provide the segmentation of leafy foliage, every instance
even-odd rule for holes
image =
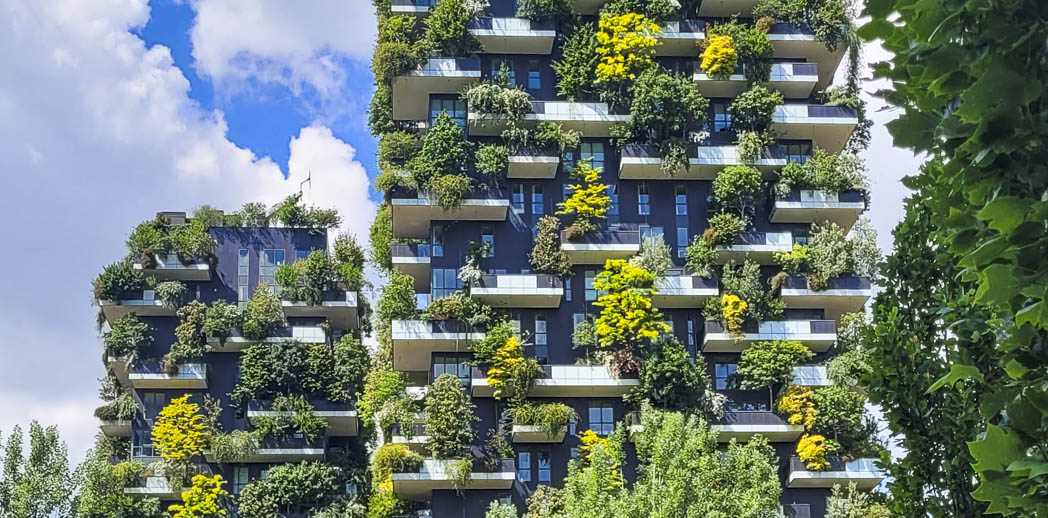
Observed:
[[[244,336],[253,340],[260,340],[266,337],[276,327],[284,321],[283,310],[281,302],[272,291],[267,284],[260,284],[248,302],[244,316],[244,321],[242,331]]]
[[[259,445],[259,436],[264,434],[253,433],[243,430],[235,430],[228,433],[212,433],[208,441],[210,453],[218,463],[231,463],[242,462],[251,455],[257,452]]]
[[[222,346],[230,334],[231,330],[242,326],[244,322],[244,314],[236,304],[229,303],[223,300],[216,300],[206,309],[203,323],[202,330],[205,335],[218,338]]]
[[[876,503],[869,493],[857,489],[855,482],[851,482],[846,489],[839,485],[835,485],[832,489],[826,512],[826,518],[892,518],[894,515],[886,505],[880,503]]]
[[[185,465],[193,457],[202,453],[207,441],[207,437],[199,404],[188,402],[189,394],[174,399],[158,413],[152,431],[152,441],[160,456],[165,460]]]
[[[344,494],[344,488],[339,485],[339,469],[322,463],[305,461],[297,464],[283,464],[270,469],[268,479],[255,479],[242,489],[238,496],[238,515],[247,518],[270,518],[274,516],[294,514],[303,515],[307,510],[324,507]]]
[[[524,403],[512,408],[513,425],[530,425],[541,426],[552,439],[558,432],[565,431],[569,423],[577,421],[578,417],[574,409],[562,403]]]
[[[309,441],[313,441],[322,434],[326,427],[326,421],[315,414],[312,405],[302,396],[282,396],[275,397],[272,406],[272,410],[281,414],[273,416],[263,416],[255,417],[252,421],[260,437],[270,436],[280,438],[289,436],[293,434],[300,434]]]
[[[108,265],[104,269],[93,282],[94,296],[97,301],[118,301],[131,298],[140,294],[145,285],[145,279],[141,271],[134,269],[130,261],[125,259]]]
[[[565,18],[571,15],[572,11],[572,6],[570,0],[521,0],[518,5],[516,14],[518,18],[525,18],[539,21],[549,19]]]
[[[831,446],[824,436],[816,434],[804,434],[798,442],[796,450],[801,461],[804,462],[807,468],[812,471],[824,471],[830,468],[830,462],[825,458]]]
[[[656,292],[654,286],[655,276],[641,268],[631,265],[626,260],[607,260],[604,269],[596,275],[594,282],[595,289],[604,293],[594,304],[602,310],[596,321],[596,333],[601,347],[616,349],[632,349],[638,346],[642,340],[655,340],[662,333],[669,333],[669,328],[663,321],[661,312],[652,305],[651,298]]]
[[[392,244],[392,211],[389,203],[381,203],[369,230],[370,260],[376,267],[386,272],[392,271],[392,250],[390,245]]]
[[[805,429],[810,431],[814,427],[818,413],[811,398],[815,393],[810,387],[792,386],[788,386],[783,392],[779,399],[777,406],[778,411],[787,415],[789,424],[796,425],[803,425]]]
[[[656,37],[661,31],[660,27],[641,14],[629,13],[617,15],[602,13],[600,17],[596,37],[598,46],[596,50],[601,59],[596,68],[596,82],[620,82],[634,79],[644,71],[653,66],[655,50],[658,43]]]
[[[571,100],[583,100],[594,93],[593,85],[596,80],[596,70],[601,60],[600,54],[598,54],[597,25],[593,23],[583,23],[576,26],[563,45],[561,59],[553,61],[551,65],[557,77],[557,94]]]
[[[748,90],[737,95],[730,106],[732,128],[738,131],[752,131],[763,132],[770,126],[776,107],[785,103],[782,93],[768,88],[760,84],[755,84]]]
[[[528,257],[533,270],[538,273],[563,276],[570,274],[572,264],[566,253],[560,248],[560,220],[554,216],[542,216],[535,225],[537,229],[533,247]]]
[[[84,461],[77,467],[74,475],[79,491],[73,500],[72,509],[75,516],[103,516],[109,518],[127,518],[134,517],[153,518],[164,516],[161,512],[159,502],[156,498],[148,497],[142,498],[124,493],[124,488],[129,487],[144,473],[145,467],[140,463],[131,461],[111,462],[111,458],[116,454],[115,448],[109,443],[109,439],[99,433],[93,448],[88,451]],[[38,502],[45,502],[47,499],[38,498],[29,492],[20,491],[14,494],[23,494]],[[29,516],[43,516],[48,514],[46,510],[42,510],[41,514],[30,513]],[[34,487],[43,487],[35,483]]]
[[[734,19],[727,22],[714,24],[707,32],[711,35],[708,41],[712,41],[712,35],[731,38],[732,48],[737,57],[737,63],[743,65],[743,73],[750,83],[764,83],[769,80],[774,50],[768,35],[768,29],[766,25],[761,23],[748,24],[740,23]]]
[[[168,510],[173,513],[172,518],[212,518],[228,516],[228,512],[225,508],[227,502],[230,498],[230,494],[221,487],[225,482],[218,473],[212,477],[199,474],[193,477],[189,490],[181,492],[181,496],[183,503],[171,505]]]
[[[634,141],[651,144],[656,147],[665,162],[673,149],[683,151],[684,164],[678,162],[672,167],[663,167],[670,175],[687,167],[685,143],[690,133],[701,131],[706,121],[709,102],[696,89],[691,78],[677,77],[656,66],[640,73],[630,90],[632,97],[630,104],[630,118],[623,133]]]
[[[711,79],[725,80],[730,78],[738,64],[738,55],[733,44],[733,38],[729,35],[711,32],[706,42],[706,47],[700,55],[701,60],[700,67]]]
[[[715,202],[722,210],[729,209],[734,210],[742,219],[747,220],[753,216],[754,209],[759,202],[763,189],[762,173],[754,167],[741,165],[727,167],[719,173],[713,181],[712,192]]]
[[[691,412],[696,411],[708,412],[712,410],[707,404],[706,394],[712,387],[701,356],[693,362],[687,349],[671,333],[659,337],[644,355],[643,368],[640,377],[640,385],[627,396],[630,402],[636,404],[646,402],[660,409]]]
[[[507,147],[498,145],[481,145],[476,152],[476,160],[475,164],[478,171],[492,178],[497,185],[500,179],[504,179],[508,171],[509,161],[509,150]]]
[[[167,357],[167,364],[176,365],[191,360],[200,359],[210,348],[206,340],[206,335],[203,330],[206,318],[207,306],[200,301],[194,300],[178,309],[177,313],[179,323],[175,330],[176,341],[171,347]]]
[[[486,374],[488,383],[493,390],[493,396],[497,399],[508,396],[512,389],[511,404],[515,406],[523,402],[531,388],[535,379],[541,374],[541,368],[534,358],[525,358],[522,342],[516,335],[507,337],[504,342],[495,352],[488,367]]]
[[[608,194],[609,185],[599,182],[602,172],[602,168],[593,168],[589,162],[584,160],[579,162],[571,172],[571,178],[576,182],[568,186],[570,193],[567,199],[558,205],[557,215],[570,214],[575,214],[575,225],[579,227],[586,233],[597,229],[596,220],[606,219],[611,200]]]
[[[828,50],[833,51],[850,36],[851,3],[843,0],[759,0],[753,11],[753,16],[757,18],[766,16],[785,21],[795,25],[808,25],[814,33],[817,39],[823,42]]]
[[[426,430],[430,438],[427,448],[434,458],[455,458],[469,455],[470,445],[477,436],[473,425],[478,419],[474,412],[474,406],[469,395],[465,392],[458,378],[449,374],[443,374],[435,380],[425,401],[425,410],[427,418]]]
[[[869,190],[865,164],[857,154],[845,152],[830,154],[819,148],[815,148],[811,157],[804,162],[790,162],[778,172],[779,178],[773,189],[778,197],[784,197],[793,189],[813,189],[836,193],[852,190],[858,190],[866,194]]]
[[[69,514],[74,487],[74,481],[69,472],[66,444],[62,442],[56,426],[43,427],[34,421],[30,423],[28,457],[23,449],[23,437],[21,428],[17,425],[13,428],[3,452],[0,476],[0,515],[12,517],[25,517],[64,516]]]
[[[308,399],[323,399],[337,402],[348,401],[349,390],[358,390],[366,373],[354,372],[351,377],[343,378],[338,375],[360,368],[362,348],[354,337],[344,337],[342,346],[331,348],[324,344],[307,345],[294,341],[287,341],[279,343],[260,343],[247,348],[242,355],[240,377],[230,397],[237,404],[242,405],[253,399],[273,399],[281,395],[301,395]]]
[[[106,355],[118,358],[122,357],[127,358],[128,363],[133,362],[136,358],[139,351],[153,342],[154,338],[152,335],[154,330],[150,325],[139,320],[135,313],[128,313],[117,320],[103,336],[103,342]]]
[[[752,260],[747,260],[738,266],[734,261],[730,261],[723,267],[721,279],[721,295],[734,295],[746,302],[745,318],[759,323],[779,318],[784,308],[782,300],[773,296],[773,294],[765,290],[760,278],[760,266]],[[718,300],[710,299],[704,311],[705,317],[719,321],[721,317],[722,305]]]
[[[438,0],[436,4],[425,21],[426,30],[422,40],[425,47],[441,57],[451,57],[464,56],[479,50],[481,45],[468,29],[468,22],[476,13],[467,8],[466,1],[462,0]]]
[[[669,246],[665,242],[663,235],[655,235],[653,236],[645,236],[642,241],[640,253],[629,260],[629,264],[642,269],[657,277],[663,276],[669,269],[673,265]]]
[[[777,340],[757,343],[748,348],[742,353],[736,374],[741,378],[741,388],[749,390],[767,387],[772,385],[789,383],[793,378],[793,369],[798,365],[812,358],[814,354],[809,348],[800,342],[791,340]]]
[[[731,213],[723,212],[715,215],[709,218],[708,238],[708,242],[713,246],[731,245],[747,226],[746,220],[739,216]]]
[[[712,243],[711,243],[701,236],[695,235],[692,239],[687,248],[685,254],[687,267],[696,276],[710,278],[714,273],[714,268],[718,255]]]

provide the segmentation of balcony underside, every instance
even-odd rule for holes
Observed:
[[[392,440],[392,444],[402,444],[408,447],[410,450],[423,455],[428,454],[428,450],[427,446],[430,439],[428,436],[419,435],[408,437],[401,435],[393,435]]]
[[[420,71],[416,71],[395,78],[392,86],[393,120],[426,120],[429,115],[429,100],[431,95],[438,94],[457,94],[471,83],[478,81],[481,77],[480,71],[460,70],[462,71],[443,71],[438,74],[430,74]]]
[[[814,352],[820,353],[828,350],[835,343],[837,334],[833,333],[746,333],[738,340],[727,333],[707,333],[703,340],[703,353],[741,353],[756,342],[782,340],[794,340],[799,341],[810,348]]]
[[[748,244],[744,245],[717,246],[716,249],[718,255],[717,264],[722,264],[726,263],[730,260],[740,263],[746,259],[750,259],[762,265],[767,265],[776,264],[774,258],[774,254],[780,252],[788,252],[792,249],[792,245],[778,244]]]
[[[836,485],[846,487],[852,483],[856,484],[857,489],[867,491],[874,489],[881,483],[884,477],[882,473],[874,471],[865,471],[861,472],[851,471],[826,471],[822,472],[791,470],[786,486],[791,489],[800,488],[831,488]]]
[[[587,398],[602,397],[621,397],[640,384],[638,379],[616,379],[577,380],[571,379],[537,379],[527,396],[536,398],[547,397],[553,398],[560,397],[583,397]],[[472,393],[474,397],[493,397],[493,391],[486,378],[472,378]]]
[[[139,373],[131,372],[128,376],[131,386],[137,389],[184,389],[191,390],[206,389],[208,386],[206,376],[202,375],[198,377],[178,377],[165,374],[151,373]]]
[[[725,167],[744,164],[739,160],[735,151],[735,146],[723,146],[708,149],[704,149],[701,156],[689,158],[689,164],[687,168],[676,172],[672,175],[668,175],[662,168],[662,159],[658,157],[621,157],[620,166],[619,178],[630,180],[713,180]],[[786,165],[787,161],[783,159],[771,158],[761,158],[750,165],[760,170],[770,177],[772,172]]]
[[[509,164],[507,177],[513,179],[554,179],[560,162],[560,158],[556,156],[526,156],[517,155],[509,157]]]
[[[494,54],[520,54],[549,55],[552,51],[553,45],[557,32],[553,30],[517,30],[495,29],[470,29],[471,33],[479,40],[485,53]]]
[[[427,293],[430,291],[431,273],[431,261],[430,257],[399,257],[393,256],[392,261],[394,268],[403,274],[411,276],[414,282],[414,289],[416,293]]]
[[[433,491],[440,490],[454,490],[451,472],[451,461],[426,459],[419,473],[392,473],[393,493],[400,499],[411,501],[429,501],[432,497]],[[509,490],[516,479],[515,470],[504,470],[496,472],[483,472],[475,469],[471,472],[469,485],[462,490]]]
[[[252,454],[238,460],[238,463],[258,464],[299,462],[308,461],[323,461],[325,458],[325,452],[324,448],[260,448]],[[209,451],[205,451],[205,459],[209,462],[217,462]]]
[[[357,308],[355,301],[324,301],[316,305],[310,305],[306,302],[294,302],[284,300],[282,306],[286,317],[302,317],[325,318],[330,324],[333,329],[355,329],[359,326]]]
[[[357,436],[359,433],[359,420],[356,412],[351,410],[313,410],[313,415],[320,418],[324,419],[326,425],[326,435],[331,436],[343,437],[346,436]],[[247,412],[247,418],[251,421],[260,417],[293,417],[295,413],[288,411],[256,410],[249,409]]]
[[[603,265],[607,259],[627,259],[640,252],[640,244],[592,244],[582,243],[562,242],[560,249],[566,253],[573,264],[598,264]]]
[[[594,14],[598,12],[598,10],[611,0],[572,0],[572,8],[575,13],[584,14]]]
[[[566,428],[561,428],[551,436],[543,426],[535,425],[513,425],[511,431],[512,443],[562,443],[566,434]]]
[[[720,290],[714,289],[701,289],[671,290],[666,290],[660,289],[658,293],[652,297],[652,303],[655,307],[663,309],[690,309],[703,307],[706,299],[718,296]]]
[[[734,439],[740,442],[747,442],[757,435],[763,436],[771,442],[791,442],[796,440],[804,433],[804,428],[800,425],[778,424],[716,424],[711,427],[718,432],[718,442],[728,442]]]
[[[694,57],[700,55],[699,43],[705,39],[705,34],[696,32],[694,33],[688,32],[664,32],[663,35],[657,38],[659,44],[656,48],[656,56],[663,57]]]
[[[707,98],[732,98],[749,89],[749,83],[744,75],[736,74],[727,79],[720,80],[709,78],[701,69],[694,72],[694,80],[699,91]],[[781,92],[786,98],[795,99],[809,98],[819,80],[817,75],[810,76],[796,76],[789,78],[777,78],[773,76],[767,85],[772,89]]]
[[[176,309],[163,305],[161,301],[157,300],[124,300],[119,302],[113,301],[99,301],[99,305],[107,321],[111,325],[124,316],[130,313],[134,313],[140,317],[172,317],[176,316]]]
[[[772,44],[775,58],[787,58],[810,63],[816,63],[819,74],[819,78],[814,90],[823,90],[831,83],[837,69],[843,58],[846,51],[846,44],[839,44],[834,52],[828,51],[824,43],[817,40],[811,34],[768,34]]]
[[[858,119],[846,117],[839,118],[827,117],[809,117],[785,122],[778,121],[772,123],[771,130],[777,132],[778,137],[784,139],[811,140],[814,146],[821,148],[830,153],[838,153],[843,149],[848,139],[856,127]]]
[[[865,210],[865,202],[809,202],[777,200],[771,212],[771,223],[810,223],[830,221],[841,227],[847,233]]]
[[[555,308],[559,307],[564,290],[560,288],[493,288],[475,287],[470,289],[470,296],[493,307],[516,308]]]
[[[399,371],[427,371],[430,367],[432,353],[468,352],[473,341],[484,339],[486,333],[476,332],[451,332],[433,331],[430,323],[422,321],[405,321],[393,320],[392,327],[393,369]]]
[[[100,422],[100,429],[105,436],[112,437],[131,437],[132,425],[131,420],[106,420]]]
[[[826,318],[830,320],[839,320],[843,314],[860,311],[872,295],[872,289],[829,289],[821,291],[813,291],[809,289],[800,289],[782,288],[782,298],[787,308],[817,308],[824,309]]]
[[[425,199],[407,198],[394,198],[392,202],[393,232],[396,237],[421,239],[428,237],[432,221],[504,221],[507,216],[510,201],[503,199],[469,199],[463,200],[460,206],[451,210],[445,210],[434,202]]]
[[[211,278],[211,270],[208,264],[198,264],[183,265],[179,264],[175,265],[160,265],[156,268],[144,268],[142,264],[136,263],[133,268],[140,271],[147,276],[153,277],[160,281],[174,280],[181,281],[209,281]]]
[[[699,13],[699,17],[722,17],[726,18],[737,15],[744,17],[749,17],[757,3],[757,0],[703,0],[700,6]]]

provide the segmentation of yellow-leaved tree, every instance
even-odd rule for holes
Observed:
[[[805,463],[808,469],[814,471],[823,471],[830,468],[830,462],[825,458],[830,448],[830,443],[822,435],[814,434],[812,435],[806,434],[799,440],[796,451],[801,461]]]
[[[783,413],[788,415],[788,422],[793,425],[803,425],[806,430],[810,431],[814,425],[818,413],[811,399],[815,392],[811,388],[793,385],[785,389],[779,400],[777,405],[779,412]]]
[[[574,224],[582,233],[596,230],[597,226],[595,220],[606,218],[608,210],[611,204],[611,199],[608,193],[609,186],[599,182],[602,168],[593,168],[588,159],[579,162],[571,173],[571,178],[576,182],[568,187],[570,194],[566,200],[558,205],[558,215],[571,214],[576,215]]]
[[[594,281],[594,288],[604,293],[593,305],[601,308],[601,312],[595,323],[595,333],[600,347],[612,350],[612,367],[619,373],[636,372],[639,367],[635,353],[643,340],[656,340],[660,334],[671,331],[660,311],[653,306],[651,299],[657,291],[654,286],[655,275],[638,266],[632,265],[626,260],[613,259],[606,261],[604,270],[597,274]]]
[[[746,302],[739,297],[733,294],[728,294],[723,296],[721,301],[723,326],[728,333],[733,337],[740,340],[743,335],[743,324],[744,320],[743,316],[748,306]]]
[[[516,406],[525,400],[535,380],[541,372],[541,367],[534,358],[525,358],[523,344],[518,336],[513,335],[506,338],[502,345],[496,349],[486,374],[489,385],[493,390],[493,398],[500,399],[507,396],[512,388],[511,406]]]
[[[216,474],[212,477],[199,474],[193,477],[191,487],[181,493],[182,503],[169,506],[169,511],[173,513],[172,518],[213,518],[229,516],[225,506],[230,494],[221,487],[224,483],[221,476]]]
[[[706,46],[701,55],[701,69],[711,78],[721,80],[730,78],[738,64],[738,56],[731,36],[712,33],[705,42]]]
[[[599,30],[596,35],[598,44],[597,53],[600,59],[596,69],[596,82],[618,82],[635,79],[640,73],[654,65],[654,58],[658,42],[656,38],[661,33],[661,29],[657,24],[638,13],[626,13],[621,15],[602,14],[599,20]]]
[[[203,415],[198,404],[189,402],[189,394],[174,399],[158,413],[152,432],[152,438],[153,444],[164,460],[184,465],[188,463],[191,458],[202,453],[208,437]]]

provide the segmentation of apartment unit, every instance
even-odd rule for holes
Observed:
[[[770,133],[775,139],[753,160],[739,155],[732,101],[751,86],[742,66],[726,77],[710,77],[700,64],[700,46],[715,25],[738,13],[743,24],[753,25],[753,0],[703,0],[696,11],[660,23],[654,60],[666,71],[688,79],[709,103],[705,123],[686,144],[687,164],[671,176],[664,170],[658,142],[615,139],[615,127],[630,122],[630,103],[610,104],[596,95],[569,98],[557,91],[559,78],[551,65],[564,58],[564,44],[582,24],[595,24],[605,0],[569,1],[577,18],[520,19],[515,0],[492,0],[467,26],[479,45],[478,50],[453,56],[433,52],[422,57],[419,66],[380,86],[378,96],[388,95],[391,132],[406,132],[423,141],[442,113],[451,116],[471,145],[508,145],[507,178],[493,183],[470,161],[465,170],[474,187],[451,208],[418,185],[396,184],[385,192],[391,216],[391,266],[412,278],[421,306],[459,291],[502,312],[519,327],[527,357],[536,359],[543,369],[528,397],[539,402],[562,402],[575,410],[579,419],[554,436],[506,423],[506,401],[496,399],[484,370],[472,365],[471,345],[484,338],[484,329],[453,321],[395,320],[391,322],[392,368],[411,379],[419,398],[440,374],[458,375],[476,407],[478,430],[510,429],[515,456],[492,469],[476,467],[466,490],[452,487],[447,466],[431,458],[411,473],[393,473],[393,494],[435,517],[480,516],[493,499],[520,506],[539,485],[560,485],[580,447],[579,434],[588,429],[605,436],[639,409],[625,404],[623,397],[640,382],[634,377],[616,375],[609,366],[585,361],[585,352],[571,343],[575,326],[600,314],[594,280],[609,259],[627,259],[639,253],[646,238],[660,236],[671,250],[672,266],[657,282],[653,304],[661,311],[672,332],[694,358],[701,358],[716,390],[726,397],[726,412],[714,425],[722,442],[767,436],[778,454],[784,514],[796,518],[823,517],[832,485],[853,482],[871,490],[883,477],[870,460],[831,458],[829,468],[814,472],[797,458],[796,445],[806,430],[777,412],[772,389],[742,390],[735,372],[742,352],[757,342],[799,340],[815,354],[808,364],[796,367],[794,386],[830,386],[824,363],[834,354],[840,317],[862,309],[872,292],[869,277],[844,274],[812,289],[803,273],[785,277],[777,294],[786,307],[774,321],[747,322],[740,333],[727,331],[721,323],[704,318],[704,304],[725,294],[716,275],[700,276],[686,266],[687,246],[706,231],[717,209],[711,185],[727,167],[745,164],[760,170],[769,187],[787,164],[807,162],[818,148],[831,155],[841,152],[860,122],[856,109],[819,101],[844,58],[843,44],[830,51],[809,27],[778,21],[766,29],[773,50],[767,87],[785,98],[772,113]],[[743,232],[715,247],[718,263],[756,261],[764,283],[784,269],[776,256],[808,243],[813,223],[831,221],[847,232],[868,207],[863,191],[795,188],[762,200]],[[569,175],[582,161],[599,170],[611,203],[597,230],[559,239],[559,246],[573,264],[569,276],[535,272],[530,259],[540,218],[557,214],[576,182]],[[528,94],[532,107],[518,121],[474,108],[460,93],[471,85],[496,79]],[[578,144],[566,149],[510,144],[506,130],[532,129],[544,121],[581,134]],[[393,0],[386,16],[413,16],[421,33],[438,1]],[[410,437],[394,435],[392,441],[426,454],[425,415],[419,415]],[[464,284],[460,274],[476,244],[484,246],[480,278]],[[634,476],[636,457],[627,447],[626,479]],[[482,447],[483,432],[473,446]]]

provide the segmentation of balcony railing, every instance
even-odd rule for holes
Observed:
[[[845,461],[838,457],[828,457],[829,469],[822,471],[815,471],[809,470],[805,462],[793,456],[790,460],[790,469],[787,487],[792,488],[829,488],[835,485],[847,485],[854,482],[860,490],[870,490],[879,485],[884,478],[884,473],[876,465],[874,459],[858,459],[850,461]]]
[[[818,63],[803,63],[774,63],[771,68],[769,80],[772,89],[782,92],[786,98],[805,98],[809,97],[818,81]],[[695,72],[693,77],[700,91],[707,97],[734,97],[748,88],[748,82],[745,75],[745,67],[741,64],[734,70],[732,75],[725,79],[715,79],[708,76],[699,66],[699,62],[695,62],[694,67]]]
[[[134,269],[140,270],[147,275],[154,277],[159,280],[204,281],[210,280],[211,276],[210,266],[206,260],[197,260],[186,265],[180,261],[177,254],[155,255],[156,265],[152,268],[146,268],[141,262],[133,265]]]
[[[311,304],[306,301],[300,301],[282,300],[282,307],[286,317],[308,317],[325,318],[333,329],[349,330],[357,328],[359,324],[358,319],[358,304],[357,293],[334,289],[322,292],[321,301],[317,304]]]
[[[532,112],[516,123],[532,128],[537,122],[548,121],[562,124],[565,129],[581,131],[585,137],[612,137],[612,127],[630,120],[628,114],[609,109],[607,103],[592,102],[543,101],[532,101]],[[469,130],[471,135],[482,136],[498,136],[509,127],[509,121],[497,115],[474,112],[469,112]]]
[[[480,80],[481,76],[480,60],[476,58],[429,58],[417,69],[396,77],[392,84],[393,118],[397,120],[415,121],[428,119],[429,111],[429,100],[432,95],[443,94],[456,94],[471,83]]]
[[[560,153],[556,148],[544,147],[522,146],[511,151],[507,176],[511,178],[550,179],[555,177],[560,161]]]
[[[775,200],[771,210],[771,221],[775,223],[812,223],[830,221],[842,227],[844,231],[848,232],[866,208],[866,200],[861,192],[854,190],[839,192],[804,189],[795,189],[786,196]]]
[[[701,302],[708,298],[717,296],[719,292],[719,286],[717,277],[708,278],[691,275],[680,275],[676,276],[666,276],[656,279],[655,285],[657,292],[652,298],[653,305],[660,308],[691,308],[698,307]]]
[[[392,478],[394,494],[400,499],[412,501],[429,501],[432,497],[433,491],[457,489],[453,486],[453,464],[456,460],[436,459],[425,459],[416,471],[408,471],[394,472]],[[493,470],[480,459],[474,459],[469,484],[461,490],[509,490],[516,478],[516,467],[514,459],[501,459]]]
[[[395,14],[403,14],[424,15],[429,13],[432,8],[436,5],[436,0],[391,0],[391,12]]]
[[[616,231],[606,231],[588,232],[574,240],[569,240],[566,232],[561,233],[561,250],[567,254],[574,264],[604,264],[607,259],[624,259],[632,256],[640,251],[640,233],[635,231],[614,230]]]
[[[858,119],[854,109],[846,106],[834,106],[811,104],[785,104],[776,107],[772,119],[772,129],[778,132],[781,138],[787,139],[810,140],[817,146],[831,153],[839,152],[843,147],[858,123]]]
[[[205,363],[187,363],[178,365],[170,371],[159,360],[142,360],[132,365],[128,374],[128,379],[133,387],[141,389],[200,389],[207,388],[207,368]]]
[[[326,433],[330,436],[356,436],[359,432],[359,425],[357,412],[350,403],[342,403],[323,400],[310,400],[309,402],[313,409],[314,416],[324,419],[327,425]],[[248,402],[246,417],[250,420],[262,417],[293,417],[294,412],[273,410],[273,401],[265,400],[253,400]]]
[[[490,305],[500,307],[527,308],[554,308],[559,306],[564,290],[562,277],[543,274],[486,274],[470,287],[470,295]]]
[[[680,56],[685,57],[698,55],[698,43],[706,38],[706,22],[702,20],[668,21],[661,26],[662,31],[657,37],[659,44],[656,48],[656,55],[661,56]]]
[[[832,385],[832,381],[829,379],[826,366],[822,365],[810,365],[806,366],[798,366],[793,368],[793,377],[791,384],[800,386],[819,387]]]
[[[706,321],[702,348],[707,352],[741,352],[754,342],[778,340],[794,340],[802,342],[815,352],[825,352],[836,340],[836,322],[832,320],[789,320],[764,322],[758,325],[750,323],[744,324],[742,336],[731,336],[717,321]]]
[[[141,317],[166,316],[176,316],[176,308],[165,304],[157,298],[154,290],[143,290],[140,295],[130,298],[115,301],[103,300],[98,301],[99,306],[110,325],[120,318],[129,313],[134,313]]]
[[[791,250],[793,245],[793,237],[791,232],[744,232],[737,236],[731,245],[725,246],[721,245],[716,247],[718,254],[718,262],[724,263],[730,260],[740,261],[747,258],[752,259],[761,264],[774,264],[774,254],[778,252],[787,252]]]
[[[829,279],[825,288],[817,291],[811,289],[806,277],[800,276],[786,278],[782,286],[780,294],[787,308],[823,308],[826,318],[830,320],[837,320],[844,314],[861,310],[873,294],[872,282],[868,277],[846,276]]]
[[[532,397],[621,397],[640,383],[636,376],[615,376],[607,366],[563,365],[543,365],[541,373],[528,395]],[[486,371],[475,367],[471,369],[472,383],[472,392],[475,397],[492,397],[493,390],[488,383]]]
[[[240,329],[233,329],[223,344],[217,337],[209,337],[208,341],[214,352],[240,352],[253,345],[261,343],[281,343],[289,341],[294,341],[311,344],[327,343],[327,334],[323,327],[317,326],[282,326],[270,330],[267,336],[261,339],[251,339],[243,336]]]
[[[432,221],[505,221],[510,203],[498,189],[478,189],[471,190],[467,198],[462,200],[458,206],[448,210],[441,207],[436,197],[425,193],[419,193],[402,189],[392,189],[391,198],[394,237],[423,239],[428,238]]]
[[[480,42],[485,52],[495,54],[550,54],[556,34],[556,27],[552,20],[538,22],[526,19],[516,18],[501,18],[484,17],[474,19],[469,22],[468,29]]]

